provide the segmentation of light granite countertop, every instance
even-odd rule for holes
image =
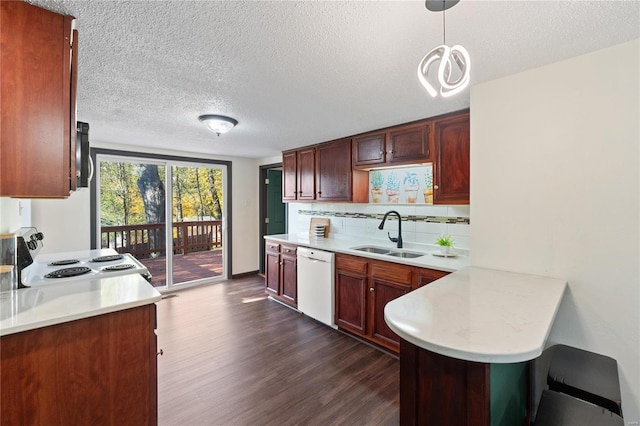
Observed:
[[[378,239],[360,238],[356,239],[346,238],[320,238],[304,234],[279,234],[266,236],[263,238],[283,243],[294,244],[300,246],[364,257],[374,259],[449,272],[456,271],[469,265],[468,251],[459,251],[455,257],[439,257],[433,253],[438,253],[436,246],[423,245],[414,243],[406,243],[403,249],[397,249],[395,243]],[[354,247],[374,246],[388,249],[394,251],[404,251],[425,253],[424,255],[416,258],[400,258],[383,254],[377,254],[354,250]]]
[[[11,334],[109,313],[154,303],[161,299],[161,294],[141,276],[137,274],[130,274],[121,276],[71,281],[48,286],[43,286],[0,292],[0,337]]]
[[[384,317],[389,327],[402,338],[421,348],[450,357],[464,360],[488,363],[511,363],[527,361],[538,357],[543,350],[567,285],[567,280],[473,267],[466,267],[390,302],[385,306]]]

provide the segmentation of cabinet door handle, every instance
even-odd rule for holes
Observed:
[[[379,156],[382,156],[384,153],[384,151],[380,151],[379,154]]]
[[[283,262],[281,261],[280,260],[279,265],[283,265]]]
[[[439,189],[438,185],[434,185],[433,188],[435,190]]]
[[[374,292],[374,288],[372,287],[370,288],[369,289],[370,292]]]
[[[163,353],[163,349],[159,349],[161,350],[158,352],[157,351],[157,356],[162,356],[164,352]]]

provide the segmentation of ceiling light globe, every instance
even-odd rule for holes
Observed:
[[[213,115],[209,114],[199,116],[199,120],[208,128],[219,136],[222,134],[227,132],[237,125],[238,121],[230,117],[219,115]]]

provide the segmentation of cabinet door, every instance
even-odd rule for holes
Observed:
[[[367,134],[355,137],[352,139],[353,161],[353,166],[369,166],[385,163],[386,159],[385,144],[386,135],[383,131],[377,133]]]
[[[370,320],[371,328],[370,333],[372,340],[381,345],[396,352],[399,352],[400,338],[389,328],[384,319],[384,308],[387,303],[411,291],[411,286],[377,278],[371,278],[369,290],[370,296]]]
[[[283,255],[281,257],[282,266],[281,264],[282,299],[292,306],[297,306],[297,258]]]
[[[283,201],[292,201],[297,199],[297,151],[283,152],[283,162],[282,197]]]
[[[430,136],[430,123],[420,123],[394,128],[388,132],[387,151],[387,161],[389,164],[400,163],[421,163],[429,161],[431,158],[429,146]]]
[[[265,291],[269,294],[273,295],[278,296],[280,292],[280,258],[279,254],[267,252],[265,255]]]
[[[0,416],[3,425],[33,424],[86,425],[108,424],[157,425],[157,365],[155,332],[155,305],[152,304],[0,337]]]
[[[315,147],[311,147],[299,150],[297,155],[298,169],[298,200],[315,200]]]
[[[63,16],[20,1],[1,1],[0,6],[0,34],[1,42],[0,73],[2,77],[0,83],[0,120],[2,124],[1,140],[2,152],[0,159],[0,196],[43,197],[68,197],[71,189],[71,160],[75,155],[75,120],[72,124],[72,111],[76,110],[71,98],[72,85],[71,72],[71,32],[72,16]]]
[[[366,275],[357,274],[347,271],[336,270],[335,297],[335,322],[337,326],[344,329],[363,336],[366,334],[366,303],[367,281]]]
[[[351,145],[349,139],[342,139],[317,146],[316,157],[317,165],[316,169],[317,201],[351,201],[352,181]]]
[[[435,154],[433,183],[434,187],[434,204],[469,204],[470,174],[470,129],[469,114],[465,113],[448,119],[439,120],[434,123],[435,131]]]

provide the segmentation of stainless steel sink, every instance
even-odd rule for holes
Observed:
[[[415,258],[420,257],[425,255],[421,253],[405,252],[390,252],[385,254],[396,257],[405,258]]]
[[[356,250],[370,253],[381,254],[387,254],[391,251],[388,249],[370,246],[365,246],[363,247],[355,247],[352,249]]]
[[[421,253],[404,251],[395,251],[392,249],[383,248],[374,246],[363,246],[359,247],[352,247],[353,250],[361,251],[369,253],[379,254],[397,257],[402,258],[415,258],[420,257],[425,255],[425,253]]]

